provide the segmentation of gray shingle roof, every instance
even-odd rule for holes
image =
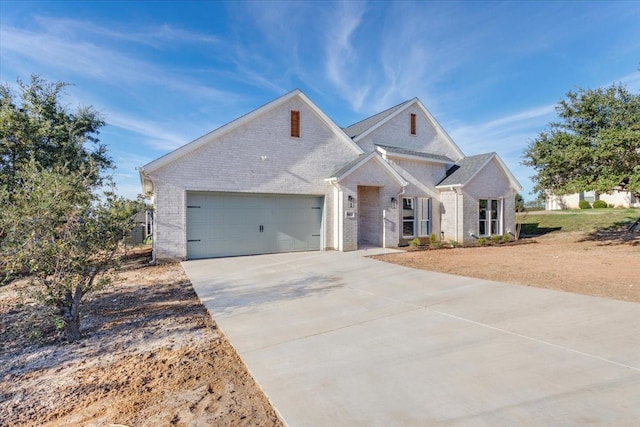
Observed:
[[[447,171],[447,176],[436,186],[458,186],[465,185],[479,170],[495,153],[486,153],[478,155],[466,157],[461,159],[457,162]]]
[[[356,158],[348,162],[342,166],[330,175],[329,178],[335,178],[339,177],[348,171],[364,158],[367,154],[361,154]]]
[[[376,146],[381,148],[385,150],[386,152],[391,153],[408,155],[418,157],[435,160],[448,163],[454,163],[454,160],[446,156],[442,155],[424,152],[415,151],[400,147],[391,146],[376,144]]]
[[[395,112],[402,108],[409,103],[410,103],[414,100],[409,100],[381,112],[345,128],[342,129],[349,137],[354,138],[363,133],[369,129]]]

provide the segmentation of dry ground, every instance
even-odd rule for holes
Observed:
[[[65,344],[43,320],[45,313],[36,306],[21,303],[20,290],[24,283],[16,282],[0,288],[0,424],[8,426],[109,426],[113,425],[146,426],[172,425],[181,426],[211,425],[222,426],[283,426],[274,411],[231,346],[200,303],[180,265],[147,266],[145,256],[128,261],[120,282],[90,298],[84,307],[83,324],[84,339],[80,343]],[[383,260],[413,267],[488,279],[640,302],[640,235],[629,236],[612,233],[600,235],[576,232],[550,234],[513,245],[416,251],[378,257]]]
[[[121,276],[122,281],[90,298],[86,304],[82,321],[84,338],[78,343],[65,343],[55,335],[55,329],[46,327],[41,323],[45,315],[42,310],[28,304],[20,306],[19,292],[24,283],[14,283],[0,288],[0,341],[0,426],[109,426],[113,424],[136,426],[201,426],[206,425],[229,426],[283,426],[274,411],[227,340],[200,303],[180,265],[147,266],[148,256],[129,262]]]
[[[504,282],[561,290],[595,296],[614,298],[627,301],[640,302],[640,235],[625,233],[621,231],[598,233],[572,232],[552,233],[532,239],[522,239],[518,244],[433,250],[419,250],[376,257],[381,260],[416,268]]]

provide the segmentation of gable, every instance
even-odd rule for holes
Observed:
[[[253,121],[259,117],[271,111],[280,107],[284,104],[291,101],[296,100],[314,115],[328,128],[335,134],[336,140],[351,148],[356,155],[362,153],[361,149],[330,119],[298,89],[297,89],[268,103],[232,121],[161,157],[145,165],[142,169],[148,173],[152,172],[193,151],[203,146],[212,142],[228,133]]]
[[[375,145],[382,145],[398,147],[418,152],[430,153],[447,157],[457,160],[464,156],[462,152],[426,108],[416,99],[404,103],[384,112],[349,127],[344,131],[352,133],[356,130],[360,132],[353,140],[366,152],[373,150]],[[415,118],[415,134],[412,134],[412,114]],[[367,130],[362,129],[365,124],[371,125]]]
[[[466,157],[461,159],[448,170],[446,176],[436,187],[442,189],[457,187],[459,188],[464,187],[466,191],[493,192],[495,189],[496,195],[501,194],[509,188],[519,191],[523,188],[515,178],[504,163],[496,153],[486,153],[479,155]],[[493,193],[485,195],[495,195]]]
[[[286,194],[324,194],[327,184],[323,181],[336,167],[359,155],[361,151],[346,135],[322,114],[318,114],[317,108],[302,96],[290,96],[266,106],[270,108],[261,108],[249,114],[249,121],[245,116],[231,126],[227,125],[177,150],[177,154],[172,154],[146,165],[141,172],[149,180],[168,183],[188,190],[201,191],[276,192]],[[292,136],[292,111],[298,112],[299,137]]]

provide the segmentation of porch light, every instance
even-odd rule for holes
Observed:
[[[397,209],[397,199],[395,197],[391,197],[391,208],[393,209]]]
[[[347,201],[348,199],[348,208],[354,208],[354,200],[353,196],[349,195]]]

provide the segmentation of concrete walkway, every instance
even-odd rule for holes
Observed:
[[[593,425],[637,426],[640,419],[640,304],[624,302],[416,270],[362,257],[362,252],[307,252],[192,261],[182,263],[195,289],[288,426],[500,426],[545,425],[578,426]]]

